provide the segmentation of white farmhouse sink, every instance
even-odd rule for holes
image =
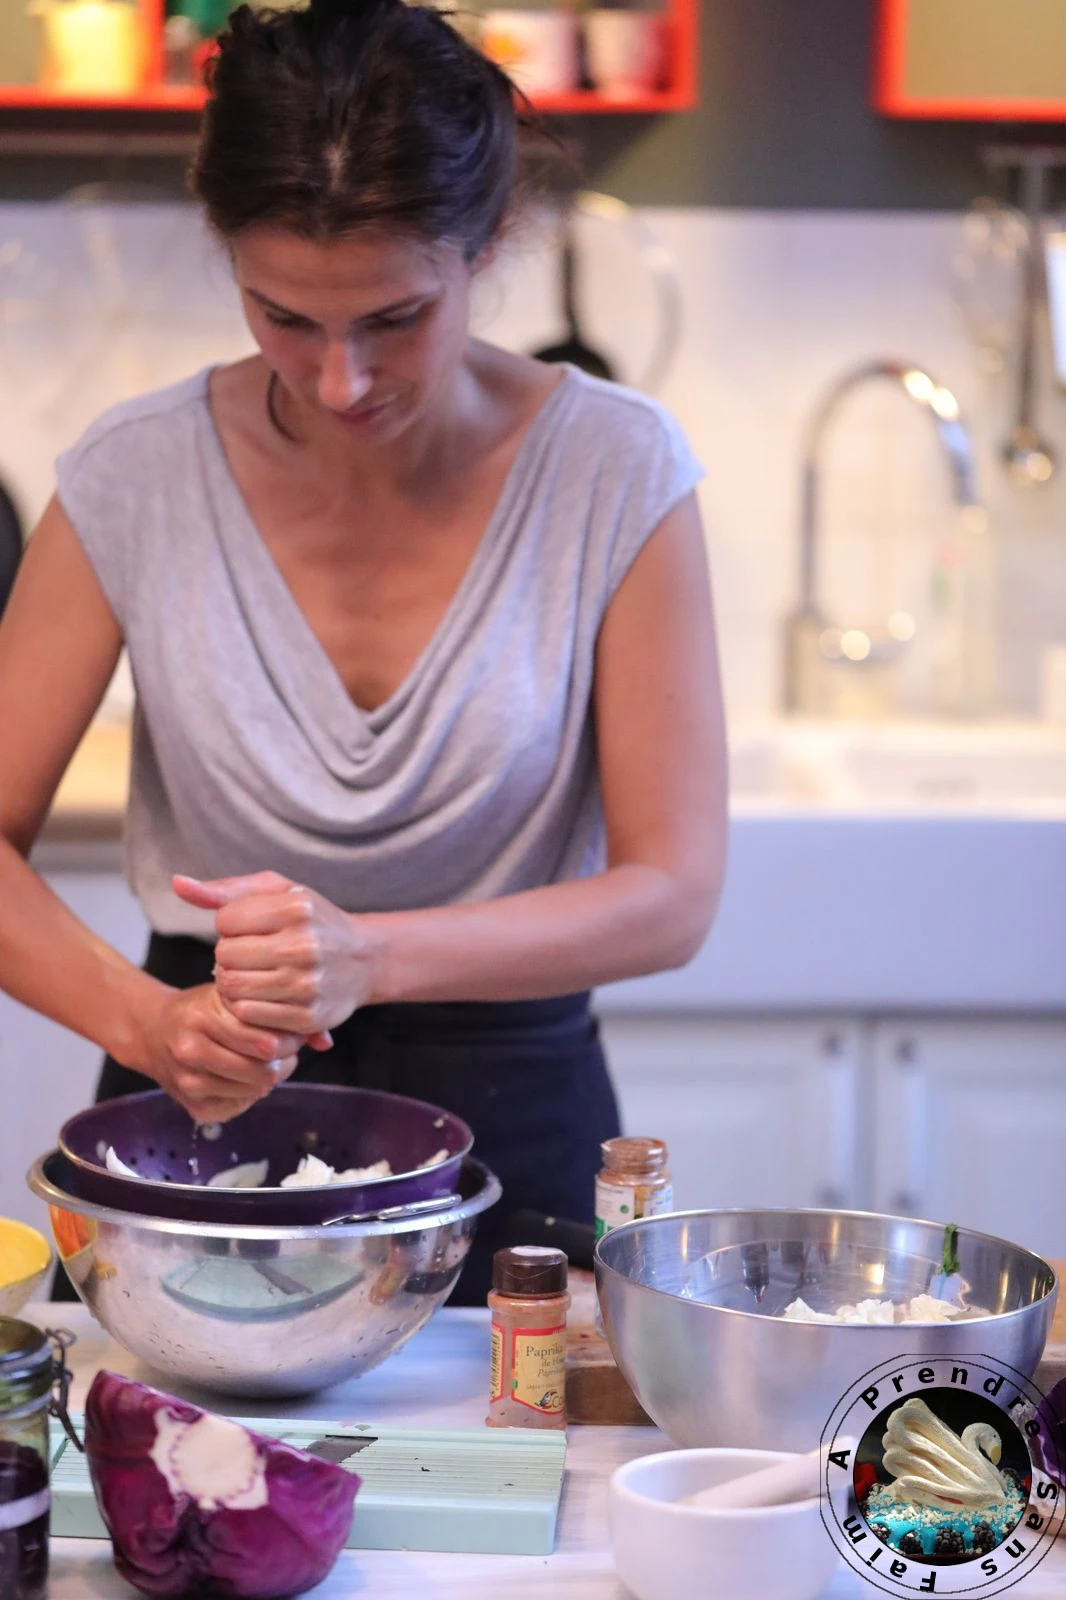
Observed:
[[[1033,722],[956,723],[943,721],[854,723],[796,719],[733,726],[730,739],[733,813],[823,809],[880,814],[911,811],[1019,815],[1066,816],[1066,729]]]

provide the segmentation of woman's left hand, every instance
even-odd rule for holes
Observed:
[[[321,895],[272,871],[253,875],[205,881],[178,875],[171,880],[175,893],[187,903],[216,912],[216,983],[223,1001],[240,1020],[254,1026],[304,1035],[315,1048],[330,1048],[329,1031],[370,999],[374,988],[375,946],[358,918],[345,913]]]

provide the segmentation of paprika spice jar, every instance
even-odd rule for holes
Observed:
[[[566,1427],[565,1394],[566,1320],[569,1297],[567,1290],[567,1257],[561,1250],[534,1246],[522,1246],[496,1251],[493,1263],[493,1289],[487,1299],[492,1313],[492,1355],[488,1425],[562,1429]]]

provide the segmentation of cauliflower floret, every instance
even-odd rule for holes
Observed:
[[[896,1308],[893,1302],[888,1300],[865,1299],[854,1305],[843,1305],[838,1308],[835,1320],[850,1324],[889,1325],[894,1324]]]
[[[801,1298],[797,1297],[785,1309],[782,1315],[784,1319],[803,1322],[820,1323],[834,1323],[837,1319],[834,1314],[817,1312],[812,1308]]]
[[[960,1314],[963,1308],[948,1301],[924,1293],[913,1297],[909,1302],[905,1314],[905,1320],[909,1322],[919,1322],[940,1324],[949,1322]]]

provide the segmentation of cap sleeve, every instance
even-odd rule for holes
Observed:
[[[627,432],[624,463],[617,477],[621,482],[607,567],[607,599],[613,597],[639,553],[661,522],[700,482],[705,471],[691,450],[682,428],[667,410],[644,399]]]
[[[131,440],[125,436],[127,430],[103,427],[99,422],[57,459],[55,466],[58,498],[71,523],[121,627],[125,630],[131,584],[137,474],[129,458]]]

